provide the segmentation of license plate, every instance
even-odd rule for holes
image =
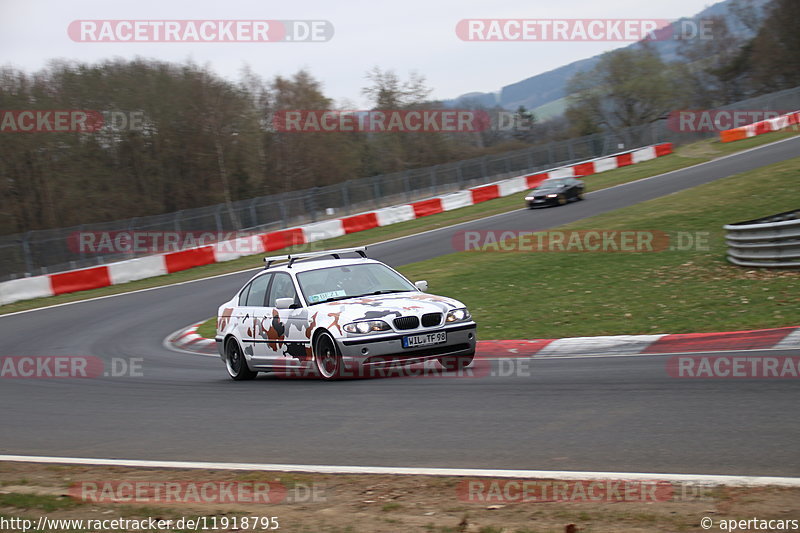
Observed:
[[[535,198],[534,203],[540,203],[544,202],[544,199],[536,199]]]
[[[445,343],[447,340],[447,332],[436,332],[432,333],[406,336],[402,338],[402,346],[405,348],[412,348],[421,347]]]

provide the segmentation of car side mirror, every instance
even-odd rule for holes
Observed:
[[[296,299],[289,297],[285,298],[276,298],[276,305],[277,309],[291,309]]]
[[[422,281],[416,281],[414,284],[417,289],[423,292],[427,291],[428,289],[428,282],[424,280],[420,280]]]

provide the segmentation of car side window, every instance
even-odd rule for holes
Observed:
[[[266,295],[269,282],[273,274],[266,274],[258,277],[252,281],[246,301],[246,305],[252,307],[263,307],[265,304]]]
[[[268,307],[277,307],[277,298],[293,298],[297,304],[297,296],[294,284],[289,274],[281,273],[275,273],[269,292],[268,303]]]
[[[239,306],[245,306],[247,298],[250,288],[252,284],[250,283],[249,282],[241,292],[239,296],[238,303]]]

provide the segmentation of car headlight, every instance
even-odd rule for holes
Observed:
[[[462,308],[449,311],[446,318],[446,322],[450,323],[455,322],[467,320],[471,318],[471,314],[469,312],[466,308]]]
[[[534,199],[534,197],[530,196],[526,196],[525,199],[526,201],[530,201]]]
[[[558,194],[549,194],[545,196],[548,198],[554,198],[558,197]]]
[[[347,333],[362,334],[366,334],[378,331],[386,331],[390,329],[389,325],[385,322],[381,320],[373,320],[371,321],[362,321],[346,324],[343,328]]]

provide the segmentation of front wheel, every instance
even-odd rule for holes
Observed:
[[[248,366],[244,354],[235,338],[230,338],[226,345],[226,355],[225,359],[227,372],[232,379],[237,381],[250,380],[256,377],[258,372],[251,370]]]
[[[342,368],[342,362],[341,357],[338,353],[334,340],[329,333],[326,332],[319,335],[316,340],[313,351],[315,364],[320,377],[325,380],[334,380],[341,376]]]
[[[558,205],[561,206],[566,205],[567,201],[567,199],[566,195],[563,194],[558,196],[557,201]]]
[[[580,191],[577,195],[577,199],[580,201],[585,199],[584,191]]]
[[[437,358],[439,362],[446,371],[456,371],[465,369],[471,364],[474,358],[474,354],[470,355],[462,356],[450,356]]]

